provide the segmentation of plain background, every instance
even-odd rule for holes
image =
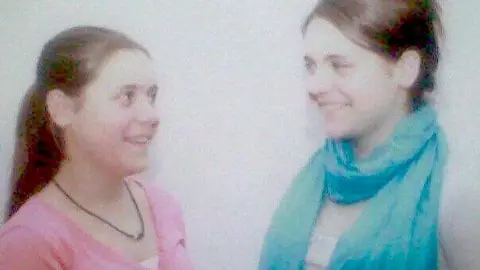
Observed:
[[[104,25],[127,33],[145,45],[154,55],[163,92],[160,102],[161,130],[152,150],[152,165],[151,176],[177,197],[182,204],[187,226],[189,252],[197,269],[255,269],[263,237],[273,210],[292,178],[308,157],[322,142],[321,118],[317,110],[308,102],[303,80],[302,41],[299,25],[315,1],[282,0],[208,1],[189,0],[153,1],[146,0],[105,2],[93,0],[72,1],[52,0],[33,1],[23,0],[4,0],[0,5],[0,77],[1,87],[0,110],[0,204],[6,201],[10,159],[13,149],[13,131],[15,118],[21,97],[33,80],[36,59],[44,42],[53,35],[67,27],[79,24]],[[479,1],[451,1],[444,4],[444,20],[447,37],[439,77],[439,85],[436,102],[450,142],[452,164],[460,167],[461,176],[453,186],[466,185],[477,192],[479,185],[467,180],[479,177],[478,161],[480,144],[474,135],[480,135],[480,113],[477,107],[480,103],[478,71],[480,39],[477,15],[480,5]]]

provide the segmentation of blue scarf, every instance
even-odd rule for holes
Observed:
[[[327,197],[339,204],[348,205],[363,201],[369,200],[362,214],[351,228],[340,237],[327,268],[331,270],[361,270],[365,269],[378,270],[437,270],[438,246],[438,212],[443,170],[447,154],[447,144],[443,133],[439,127],[434,109],[428,105],[424,105],[403,119],[397,126],[389,141],[377,148],[368,158],[356,160],[351,142],[327,140],[325,147],[317,151],[298,175],[283,198],[272,219],[270,227],[265,238],[259,265],[259,270],[277,270],[304,269],[306,256],[312,232],[315,227],[317,218]]]

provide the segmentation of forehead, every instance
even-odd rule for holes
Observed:
[[[310,23],[307,28],[304,38],[305,44],[305,50],[307,55],[317,58],[322,58],[331,55],[338,55],[348,57],[357,57],[366,55],[366,50],[353,42],[348,38],[330,22],[322,18],[315,18]]]
[[[146,56],[143,52],[135,50],[121,50],[111,55],[100,70],[96,79],[91,86],[99,86],[104,87],[104,90],[112,89],[126,85],[134,84],[141,85],[151,85],[156,83],[156,74],[153,63],[150,58]]]

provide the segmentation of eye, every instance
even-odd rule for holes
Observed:
[[[133,102],[135,97],[135,92],[133,90],[130,90],[123,92],[120,97],[120,99],[122,106],[126,106],[126,107],[130,106]]]
[[[310,58],[309,57],[305,57],[304,60],[304,65],[306,69],[310,74],[314,73],[317,67],[316,63]]]
[[[331,65],[334,70],[339,70],[346,69],[352,66],[348,63],[340,61],[333,61],[332,60]]]
[[[150,104],[155,104],[158,91],[157,87],[153,87],[149,89],[147,93],[150,100]]]

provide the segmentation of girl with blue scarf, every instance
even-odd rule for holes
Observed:
[[[307,73],[307,86],[311,100],[317,104],[323,112],[327,137],[325,145],[314,154],[295,179],[276,210],[265,238],[259,265],[260,270],[320,269],[337,270],[408,270],[433,270],[443,268],[439,237],[439,205],[445,164],[448,150],[444,134],[438,123],[435,109],[426,101],[424,94],[433,90],[439,54],[437,31],[441,28],[436,1],[376,0],[323,0],[318,3],[304,24],[305,62]]]

